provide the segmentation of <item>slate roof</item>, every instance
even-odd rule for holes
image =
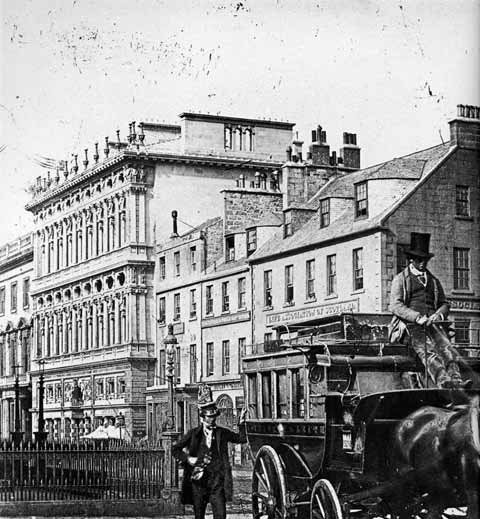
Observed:
[[[394,179],[419,180],[429,171],[446,155],[450,148],[449,142],[428,149],[413,153],[409,155],[393,159],[389,161],[360,170],[342,175],[334,178],[330,181],[312,198],[310,202],[317,201],[329,197],[350,198],[354,198],[354,184],[367,180]]]
[[[404,180],[403,185],[396,193],[392,193],[390,204],[381,213],[372,215],[366,219],[354,219],[353,207],[348,207],[335,215],[335,219],[330,221],[329,226],[320,229],[320,218],[318,212],[296,232],[291,236],[284,238],[283,233],[283,228],[276,232],[273,237],[248,258],[252,262],[291,251],[309,247],[318,244],[350,235],[368,231],[381,226],[383,217],[389,212],[394,205],[411,192],[422,178],[435,168],[450,150],[450,143],[446,143],[421,151],[361,170],[336,177],[330,181],[317,192],[308,203],[309,208],[318,204],[321,199],[330,197],[353,198],[354,194],[354,184],[359,181],[385,179],[397,179]]]

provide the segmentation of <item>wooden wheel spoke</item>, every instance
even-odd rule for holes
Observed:
[[[258,482],[260,483],[267,492],[271,492],[271,489],[269,484],[268,479],[265,478],[259,473],[256,474]]]
[[[258,498],[262,500],[264,502],[268,501],[268,496],[265,495],[258,492],[253,492],[252,495],[253,498]]]
[[[268,472],[266,467],[265,462],[261,457],[260,460],[259,460],[262,467],[263,473],[265,476],[265,482],[267,486],[267,489],[270,490],[270,486],[271,487],[268,480]],[[260,473],[258,473],[258,476],[260,476]]]

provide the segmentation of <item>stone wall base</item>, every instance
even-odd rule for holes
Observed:
[[[184,515],[184,507],[180,502],[179,491],[174,491],[168,499],[117,500],[108,501],[104,500],[47,501],[0,502],[0,517],[37,516],[75,516],[94,517],[107,516],[148,517],[174,515]]]

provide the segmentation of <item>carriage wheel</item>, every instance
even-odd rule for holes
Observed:
[[[313,488],[310,503],[310,519],[342,519],[343,517],[340,503],[336,492],[330,482],[326,479],[320,479],[315,484]]]
[[[280,458],[274,449],[269,446],[262,446],[258,452],[254,464],[252,486],[252,510],[254,519],[287,519],[287,514],[286,480],[283,466]]]

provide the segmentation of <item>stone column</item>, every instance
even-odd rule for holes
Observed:
[[[97,318],[98,320],[97,309],[97,302],[95,299],[92,304],[92,339],[91,348],[94,349],[98,348],[98,325]]]
[[[120,301],[120,297],[115,297],[114,319],[115,341],[118,345],[121,341],[121,335],[120,331],[121,327],[121,322]]]
[[[77,321],[78,317],[77,310],[76,306],[73,306],[72,311],[72,342],[71,351],[75,352],[78,351],[78,334]]]
[[[103,303],[103,347],[108,346],[110,345],[109,340],[109,318],[108,305],[107,300],[104,300]]]
[[[146,210],[145,205],[146,194],[143,189],[139,194],[139,220],[138,224],[139,230],[139,242],[146,242],[146,226],[145,219],[146,213],[145,215]]]
[[[82,307],[82,349],[86,351],[89,347],[88,341],[87,310],[86,304],[84,303]]]
[[[67,310],[63,308],[62,315],[63,338],[63,351],[64,353],[68,353],[69,347],[68,341],[69,337],[68,336],[69,334],[68,327]]]
[[[129,231],[129,243],[137,243],[136,232],[137,225],[136,218],[136,201],[138,193],[137,193],[136,189],[131,189],[128,199],[128,209]]]
[[[54,311],[52,316],[53,326],[53,344],[51,348],[53,355],[58,355],[59,351],[58,346],[58,316],[56,311]]]

